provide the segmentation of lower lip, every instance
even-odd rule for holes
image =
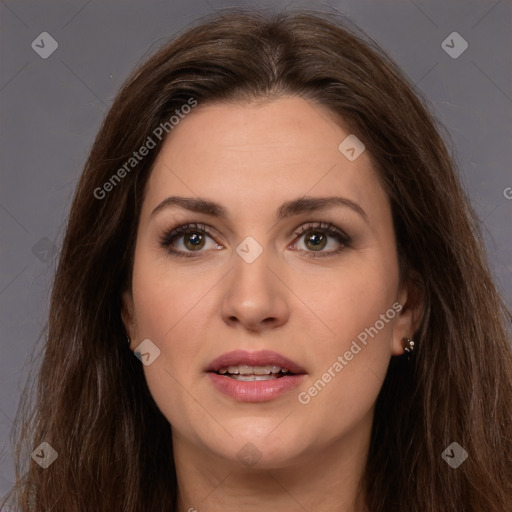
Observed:
[[[245,402],[262,402],[271,400],[299,386],[306,374],[282,376],[276,379],[255,381],[240,381],[210,371],[208,375],[216,389],[222,393],[238,401]]]

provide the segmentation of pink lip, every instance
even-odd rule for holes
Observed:
[[[293,361],[272,351],[251,352],[238,350],[224,354],[212,361],[206,370],[212,383],[217,390],[235,400],[245,402],[261,402],[271,400],[299,386],[305,377],[305,370]],[[294,375],[288,374],[273,380],[261,381],[238,381],[224,375],[220,375],[215,372],[224,367],[237,365],[260,366],[273,365],[288,369]]]

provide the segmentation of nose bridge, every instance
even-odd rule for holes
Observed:
[[[262,246],[255,246],[255,243],[247,239],[238,245],[236,252],[237,253],[234,259],[234,270],[233,275],[234,285],[241,284],[242,288],[246,284],[252,287],[256,287],[260,285],[264,288],[268,286],[269,271],[267,267],[271,258],[270,251]]]
[[[223,299],[222,312],[225,321],[230,322],[236,320],[253,329],[264,321],[268,323],[271,319],[275,325],[285,321],[288,311],[288,306],[284,291],[270,269],[273,259],[271,249],[260,244],[254,237],[246,237],[236,248],[236,252],[233,263],[234,267],[229,278]]]
[[[268,268],[271,258],[270,250],[257,242],[253,237],[247,237],[236,247],[236,255],[234,259],[234,269],[231,280],[230,286],[235,294],[249,303],[258,301],[269,300],[272,295],[271,291],[274,287],[274,283],[270,283],[272,275]]]

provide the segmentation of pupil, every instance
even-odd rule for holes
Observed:
[[[192,248],[197,248],[201,246],[204,241],[202,238],[202,235],[195,233],[188,235],[187,236],[188,243],[190,243]]]
[[[326,238],[323,234],[313,233],[308,238],[308,242],[312,242],[312,246],[318,248],[318,247],[322,248],[325,247]]]

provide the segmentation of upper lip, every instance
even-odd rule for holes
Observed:
[[[250,366],[262,366],[273,365],[288,369],[291,373],[298,374],[304,374],[305,370],[300,365],[286,357],[279,354],[273,351],[267,350],[252,352],[241,350],[235,350],[221,355],[211,362],[206,369],[207,372],[216,372],[223,368],[231,366],[245,365]]]

